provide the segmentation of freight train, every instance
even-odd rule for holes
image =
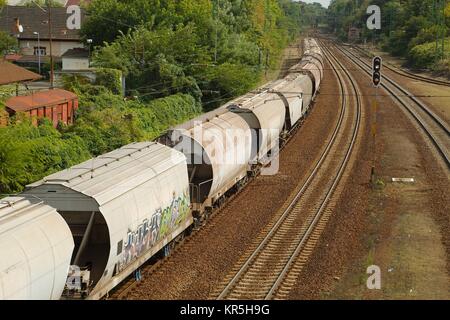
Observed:
[[[173,244],[187,233],[213,210],[224,202],[227,196],[243,187],[250,176],[255,175],[271,165],[280,147],[306,115],[320,87],[324,66],[322,52],[314,39],[308,38],[303,41],[304,52],[301,61],[291,69],[285,78],[268,84],[195,119],[173,128],[155,142],[138,142],[126,146],[49,176],[28,186],[21,195],[0,199],[0,299],[98,299],[106,295],[150,258],[162,253],[167,254]]]

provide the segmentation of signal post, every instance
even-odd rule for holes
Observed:
[[[375,97],[372,101],[372,107],[373,119],[372,124],[373,146],[373,161],[371,171],[371,182],[374,187],[376,180],[375,168],[376,164],[376,147],[377,125],[377,121],[378,95],[378,89],[381,83],[381,78],[382,58],[378,56],[374,56],[372,63],[372,82],[375,88]]]

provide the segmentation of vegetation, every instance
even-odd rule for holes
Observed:
[[[0,32],[0,56],[2,56],[14,50],[18,47],[17,39],[16,39],[5,32],[1,31]]]
[[[276,68],[283,49],[300,32],[301,24],[316,24],[317,20],[311,17],[319,10],[317,6],[286,0],[126,0],[94,0],[85,6],[90,17],[83,24],[81,33],[84,39],[94,39],[93,65],[97,70],[97,78],[94,84],[84,77],[65,77],[64,82],[66,89],[73,91],[79,95],[79,107],[74,125],[67,126],[60,124],[56,130],[45,120],[36,128],[20,114],[10,120],[9,126],[0,128],[0,194],[19,192],[25,185],[46,175],[134,141],[153,139],[169,127],[185,121],[234,97],[249,91],[261,82],[265,70]],[[119,75],[124,74],[126,85],[124,97]]]
[[[22,190],[23,186],[44,176],[63,169],[80,162],[89,158],[90,156],[81,138],[75,136],[69,137],[65,137],[55,129],[48,121],[44,120],[36,129],[28,119],[21,119],[21,121],[12,126],[0,128],[0,189],[2,193],[12,193]]]
[[[95,66],[120,69],[125,74],[127,86],[127,95],[139,96],[146,101],[177,93],[191,94],[197,101],[201,101],[206,111],[212,109],[230,98],[245,92],[260,82],[264,70],[276,67],[283,49],[299,32],[302,17],[299,13],[302,7],[307,5],[289,0],[170,0],[166,1],[152,0],[132,0],[124,2],[113,0],[94,0],[87,9],[90,17],[82,26],[82,33],[85,38],[91,38],[97,47],[93,58]]]
[[[445,0],[425,0],[421,1],[411,0],[378,0],[374,1],[362,0],[332,0],[328,12],[329,27],[342,39],[346,39],[349,27],[354,26],[363,29],[362,38],[366,40],[377,42],[383,49],[394,55],[406,57],[412,66],[420,68],[428,68],[442,71],[449,70],[450,47],[446,44],[442,50],[442,38],[450,36],[450,2],[444,7]],[[369,4],[380,5],[382,15],[381,30],[377,31],[368,30],[365,26],[367,17],[366,10]]]

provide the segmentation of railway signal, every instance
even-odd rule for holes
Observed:
[[[380,85],[381,81],[381,74],[382,58],[378,56],[377,56],[373,58],[372,71],[372,80],[375,87],[377,87]]]
[[[382,58],[378,56],[373,57],[372,70],[372,81],[375,88],[376,93],[375,94],[375,98],[372,103],[373,107],[372,113],[374,114],[372,126],[373,144],[373,153],[374,157],[373,162],[371,173],[371,182],[374,187],[376,184],[376,176],[375,172],[376,158],[376,146],[377,124],[378,92],[378,88],[381,82],[381,78]]]

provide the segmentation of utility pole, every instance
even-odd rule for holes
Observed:
[[[39,32],[33,32],[33,34],[37,35],[38,41],[38,66],[39,74],[41,74],[41,51],[40,40],[40,36]]]
[[[266,0],[265,3],[265,8],[264,12],[265,12],[264,18],[265,16],[264,23],[264,40],[266,39],[269,26],[267,25],[269,24],[268,20],[269,14],[269,10],[270,0]],[[269,52],[268,44],[266,43],[264,43],[266,51],[266,55],[265,72],[265,76],[267,77],[268,66],[269,56],[270,53]]]
[[[444,52],[445,41],[446,31],[445,33],[446,28],[445,13],[446,1],[444,0],[442,0],[442,26],[443,28],[441,32],[442,34],[442,59],[446,58],[445,57],[445,50]]]
[[[54,66],[53,61],[52,42],[52,24],[51,5],[49,0],[46,0],[47,4],[48,16],[49,22],[48,20],[49,30],[49,37],[50,57],[50,88],[53,89],[54,87]]]
[[[215,19],[215,42],[214,61],[216,65],[217,63],[217,55],[218,37],[218,22],[219,4],[219,0],[214,0],[213,4],[213,8]]]

